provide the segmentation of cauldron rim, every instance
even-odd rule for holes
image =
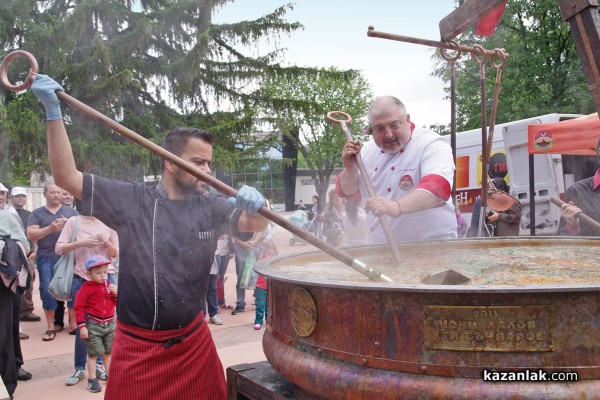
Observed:
[[[279,256],[260,261],[255,267],[255,271],[267,277],[296,284],[346,289],[354,289],[382,291],[465,293],[525,293],[548,292],[556,293],[565,292],[595,292],[600,291],[600,282],[590,283],[564,284],[499,285],[434,285],[393,283],[369,281],[365,282],[356,282],[310,279],[304,280],[288,276],[283,272],[272,270],[269,266],[283,260],[307,256],[320,253],[330,257],[320,250],[315,250]],[[403,247],[431,246],[433,243],[441,246],[456,245],[462,247],[472,245],[476,247],[482,247],[491,245],[502,246],[513,245],[518,240],[519,246],[530,245],[539,245],[552,241],[561,242],[556,245],[571,245],[600,246],[600,237],[572,237],[552,236],[530,237],[518,236],[514,237],[456,239],[450,240],[422,241],[398,244],[401,255]],[[371,245],[367,246],[350,247],[343,250],[351,253],[367,249],[387,248],[387,245]]]

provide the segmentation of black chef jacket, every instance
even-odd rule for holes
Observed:
[[[209,277],[219,232],[224,227],[233,235],[240,236],[237,227],[241,212],[231,205],[223,195],[214,193],[193,196],[185,200],[169,200],[162,185],[150,186],[135,182],[120,182],[85,173],[80,214],[95,216],[118,233],[120,246],[117,313],[119,320],[145,329],[166,330],[181,328],[189,324],[199,313],[206,298]]]

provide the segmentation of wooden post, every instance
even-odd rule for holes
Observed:
[[[461,33],[476,23],[482,18],[489,14],[502,4],[506,0],[468,0],[442,19],[439,24],[440,36],[441,40],[445,42],[453,39]]]
[[[563,20],[569,23],[572,37],[575,43],[582,63],[582,67],[588,83],[588,88],[592,95],[595,103],[596,110],[600,117],[600,15],[598,11],[598,0],[558,0],[561,13]]]

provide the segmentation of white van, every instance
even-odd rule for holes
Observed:
[[[532,124],[551,123],[581,117],[576,114],[562,114],[554,113],[496,125],[494,131],[492,150],[488,169],[490,178],[503,177],[510,186],[510,194],[518,199],[523,206],[520,230],[521,235],[530,235],[529,155],[527,146],[528,126]],[[550,203],[550,197],[564,198],[564,192],[573,182],[593,174],[595,170],[595,157],[577,156],[563,156],[556,154],[543,154],[533,156],[535,191],[535,235],[553,235],[557,233],[560,216],[558,207]],[[456,174],[456,200],[462,215],[469,225],[471,221],[471,213],[475,200],[481,195],[482,167],[481,128],[457,133],[456,138],[457,147]],[[450,143],[450,135],[443,137]]]

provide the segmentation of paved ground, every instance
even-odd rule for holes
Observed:
[[[58,333],[54,341],[46,342],[41,340],[46,328],[45,322],[23,322],[21,326],[24,332],[29,335],[30,339],[21,341],[25,362],[24,368],[33,374],[33,379],[29,381],[20,381],[14,396],[14,400],[29,400],[33,399],[56,400],[82,400],[103,398],[103,392],[94,394],[86,390],[86,380],[72,387],[65,386],[65,380],[73,371],[73,356],[74,336],[69,335],[67,330]],[[224,368],[243,363],[250,363],[266,360],[261,345],[263,330],[257,331],[253,330],[255,308],[252,304],[252,293],[248,291],[246,299],[248,305],[244,313],[232,316],[229,309],[219,313],[225,324],[218,326],[209,324]],[[275,239],[280,255],[309,251],[316,249],[311,245],[296,244],[292,247],[289,243],[292,234],[279,227],[275,234]],[[234,263],[232,259],[228,268],[226,286],[226,300],[231,303],[235,303],[235,284],[236,280]],[[41,316],[43,315],[37,287],[34,291],[35,313]],[[290,213],[282,213],[287,217]]]

